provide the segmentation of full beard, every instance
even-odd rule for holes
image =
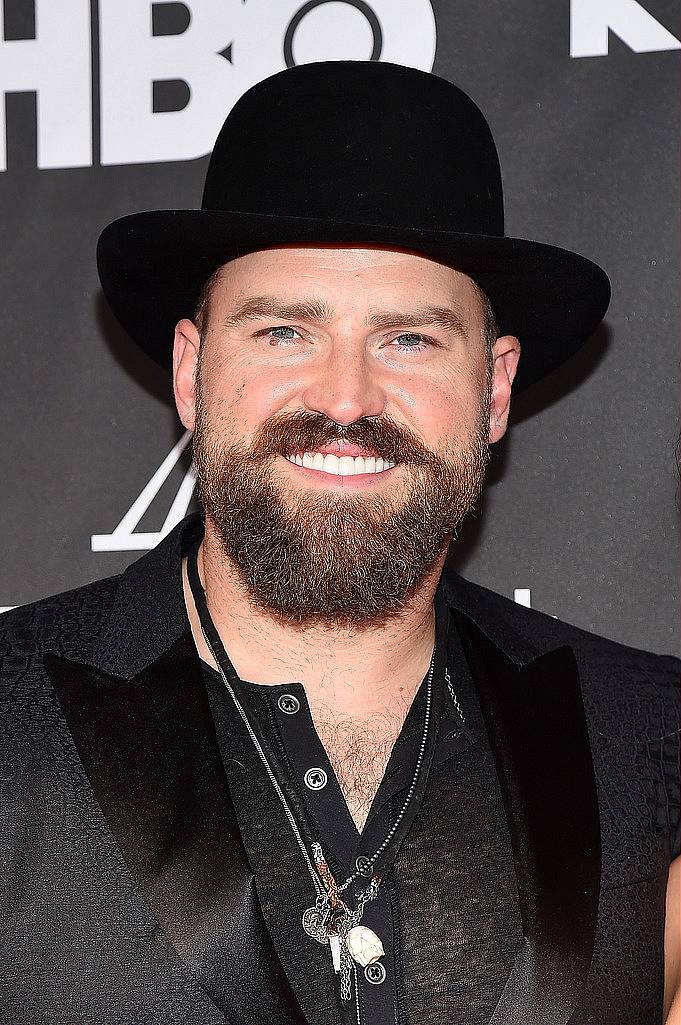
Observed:
[[[292,625],[373,626],[401,613],[442,556],[460,524],[480,496],[489,455],[488,430],[489,397],[481,405],[475,428],[465,446],[440,457],[424,448],[416,436],[388,418],[365,418],[343,428],[319,413],[303,412],[269,418],[251,445],[226,444],[212,432],[199,395],[193,445],[201,502],[225,556],[235,569],[253,605]],[[341,439],[379,451],[384,457],[399,463],[407,482],[396,496],[303,491],[295,495],[272,474],[278,456],[312,450],[324,442]]]

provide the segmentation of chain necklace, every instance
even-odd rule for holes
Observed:
[[[312,851],[317,871],[325,887],[324,893],[318,895],[315,905],[304,912],[302,922],[305,932],[316,941],[330,946],[334,971],[340,974],[341,1000],[348,1002],[351,997],[351,981],[356,961],[364,967],[379,961],[384,953],[383,944],[373,931],[360,926],[365,906],[378,895],[381,877],[372,872],[373,867],[394,836],[411,802],[420,776],[430,728],[432,699],[432,684],[435,662],[434,648],[426,681],[426,706],[422,736],[413,777],[401,809],[383,841],[371,857],[358,859],[358,868],[341,883],[337,883],[324,857],[321,845],[317,842],[313,844]],[[355,909],[350,908],[341,896],[359,876],[372,876],[368,885],[364,890],[355,893]]]
[[[373,867],[393,838],[409,807],[420,778],[431,724],[432,686],[435,663],[435,647],[426,679],[426,705],[422,735],[414,773],[401,809],[381,844],[369,858],[357,858],[357,868],[340,885],[336,882],[318,841],[313,842],[309,851],[281,787],[244,709],[235,692],[209,635],[209,630],[219,637],[209,612],[198,574],[196,550],[188,562],[188,576],[205,643],[219,671],[223,683],[235,707],[282,806],[297,843],[316,892],[315,905],[305,910],[302,916],[302,926],[308,936],[323,944],[329,944],[334,971],[340,975],[341,1000],[348,1002],[352,995],[351,979],[356,976],[356,962],[365,967],[378,961],[384,952],[381,941],[372,931],[360,925],[365,906],[378,895],[382,878],[373,872]],[[341,896],[360,877],[371,878],[364,890],[354,892],[354,909]],[[448,689],[463,723],[464,717],[452,687],[449,672],[446,667],[444,673]]]

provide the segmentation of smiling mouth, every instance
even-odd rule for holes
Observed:
[[[295,465],[319,471],[336,476],[348,476],[372,474],[378,474],[394,467],[396,463],[379,457],[371,456],[355,456],[309,451],[285,456],[287,460]]]

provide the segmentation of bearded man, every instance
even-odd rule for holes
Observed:
[[[131,336],[162,365],[171,365],[179,419],[192,431],[202,509],[123,574],[4,616],[4,825],[3,1022],[219,1023],[582,1025],[658,1025],[672,1002],[679,978],[679,663],[596,637],[466,582],[445,568],[446,554],[483,487],[488,450],[506,431],[512,389],[529,387],[583,344],[606,312],[610,290],[605,272],[577,254],[504,235],[500,175],[494,143],[481,111],[459,89],[437,77],[385,63],[329,62],[291,69],[257,85],[236,104],[215,144],[201,210],[144,212],[110,224],[99,241],[99,269],[106,297]]]

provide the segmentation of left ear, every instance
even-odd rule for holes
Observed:
[[[508,335],[497,338],[492,350],[493,369],[492,380],[492,390],[490,408],[490,422],[489,439],[490,443],[495,443],[503,436],[506,430],[510,406],[512,383],[515,376],[520,355],[520,343],[516,337]]]

